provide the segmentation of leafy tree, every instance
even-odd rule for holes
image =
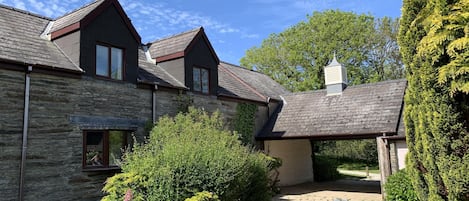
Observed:
[[[404,119],[406,127],[407,142],[409,150],[407,165],[412,184],[420,200],[469,200],[469,135],[468,131],[469,109],[469,81],[469,0],[404,0],[398,40],[406,68],[408,86],[405,97],[405,106]]]
[[[315,12],[305,20],[278,34],[272,34],[262,42],[261,46],[249,49],[241,60],[241,64],[249,68],[253,68],[268,75],[287,88],[293,91],[304,91],[324,88],[324,80],[323,67],[327,65],[333,57],[333,53],[337,54],[339,60],[347,69],[350,84],[358,84],[402,77],[403,70],[396,40],[398,24],[396,20],[386,18],[375,20],[373,16],[367,15],[358,15],[351,12],[346,12],[335,10],[330,10],[322,12]]]
[[[136,144],[131,152],[125,153],[122,172],[108,179],[103,190],[108,194],[102,200],[121,200],[130,189],[134,200],[168,200],[175,201],[188,199],[193,200],[241,200],[245,201],[254,200],[271,200],[271,183],[268,178],[269,169],[276,161],[272,158],[243,146],[236,135],[223,129],[222,121],[217,112],[210,116],[206,112],[189,108],[187,115],[180,113],[175,118],[165,117],[161,118],[151,132],[150,137],[145,144]]]

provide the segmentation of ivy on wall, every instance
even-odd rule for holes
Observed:
[[[188,112],[188,108],[192,105],[193,105],[193,101],[191,97],[192,96],[186,95],[181,92],[180,92],[177,97],[176,102],[177,100],[177,112],[180,113],[186,113]]]
[[[234,129],[239,135],[240,140],[246,145],[253,145],[253,136],[255,124],[255,115],[257,110],[257,106],[255,104],[247,103],[241,103],[237,105],[234,125]]]

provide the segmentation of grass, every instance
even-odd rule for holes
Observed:
[[[367,165],[368,167],[368,168],[370,172],[375,170],[379,172],[379,169],[378,164],[368,164],[361,162],[342,162],[338,167],[339,169],[352,170],[366,170]]]
[[[346,158],[337,158],[329,156],[323,155],[316,155],[315,161],[313,165],[314,169],[315,177],[319,181],[327,181],[339,179],[348,178],[355,179],[353,178],[359,179],[366,178],[362,175],[349,175],[339,174],[338,169],[359,171],[365,173],[367,165],[369,173],[380,173],[379,169],[378,164],[369,164],[365,162]]]

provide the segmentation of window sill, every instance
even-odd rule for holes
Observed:
[[[102,172],[107,171],[121,171],[121,168],[119,167],[94,167],[92,168],[84,168],[83,167],[82,172],[99,172],[104,171]]]
[[[198,95],[206,96],[210,96],[213,95],[209,93],[205,93],[198,91],[196,91],[192,90],[192,93]]]
[[[97,79],[108,81],[110,81],[118,83],[124,83],[127,81],[124,79],[114,79],[110,77],[103,76],[97,75],[93,76]]]

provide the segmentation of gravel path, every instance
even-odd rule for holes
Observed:
[[[281,188],[281,193],[273,198],[273,201],[382,201],[382,196],[380,192],[380,185],[379,181],[351,180],[344,179],[331,182],[313,183],[308,183],[287,187]]]

